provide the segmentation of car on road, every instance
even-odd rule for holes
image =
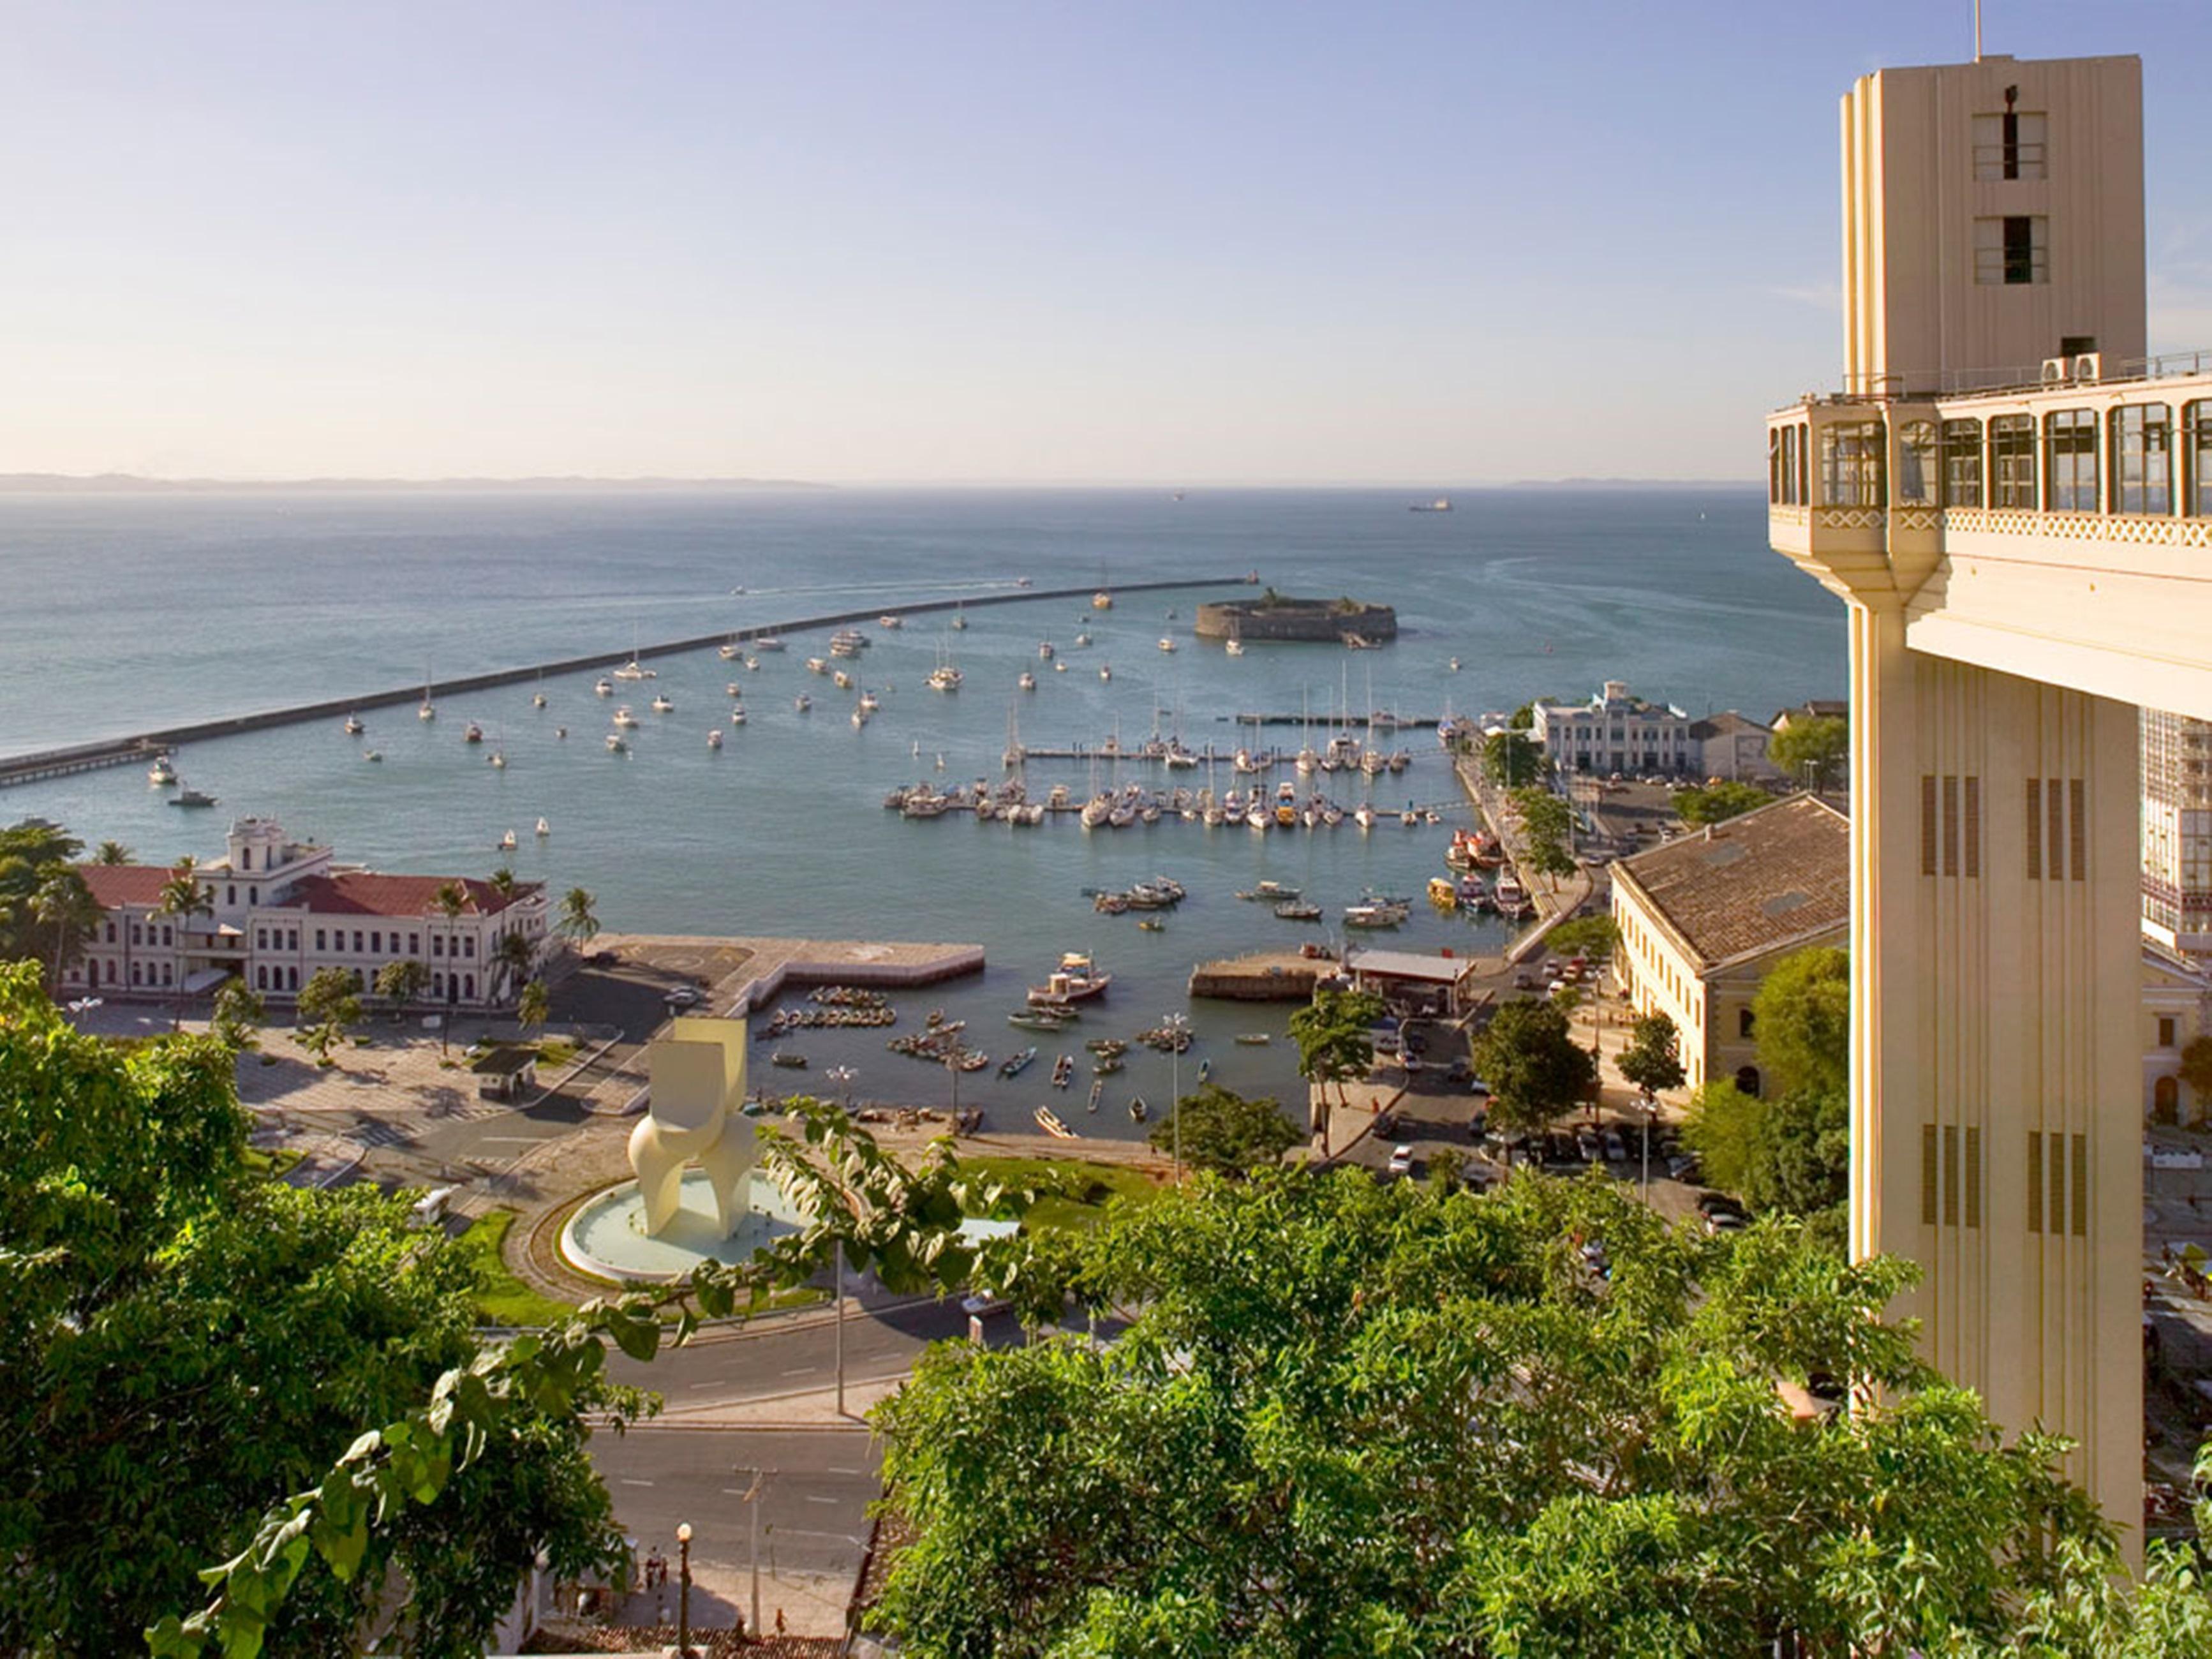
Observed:
[[[679,986],[672,988],[665,994],[663,1000],[665,1004],[673,1008],[687,1008],[697,1006],[702,1000],[702,994],[696,988],[686,986]]]
[[[1626,1162],[1629,1155],[1625,1140],[1618,1129],[1609,1127],[1602,1132],[1601,1138],[1605,1156],[1609,1162]]]
[[[1388,1161],[1387,1170],[1393,1175],[1410,1175],[1414,1161],[1414,1149],[1410,1144],[1401,1144],[1395,1147]]]
[[[1525,970],[1515,973],[1513,981],[1514,988],[1519,989],[1534,989],[1537,985],[1536,977],[1531,973]]]
[[[963,1312],[973,1317],[987,1317],[1009,1310],[1010,1304],[988,1290],[975,1292],[963,1298],[961,1304]]]

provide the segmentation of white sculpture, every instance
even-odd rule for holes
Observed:
[[[638,1181],[646,1234],[656,1237],[665,1231],[681,1207],[683,1172],[695,1160],[707,1175],[715,1205],[716,1237],[728,1237],[747,1208],[739,1197],[757,1159],[754,1125],[742,1112],[747,1029],[744,1021],[687,1017],[673,1021],[670,1035],[648,1047],[649,1103],[647,1111],[629,1139],[629,1158]]]

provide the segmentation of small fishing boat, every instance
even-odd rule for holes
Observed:
[[[711,750],[718,750],[723,747],[724,735],[719,729],[710,730],[707,736],[707,745]]]
[[[1086,1111],[1095,1114],[1101,1104],[1105,1085],[1103,1079],[1095,1079],[1089,1091],[1086,1105]]]
[[[653,712],[665,714],[674,711],[675,706],[672,700],[664,692],[655,694],[649,706]]]
[[[744,708],[740,706],[732,708],[730,714],[730,724],[734,726],[742,726],[747,723],[747,714]]]
[[[1156,933],[1160,933],[1165,931],[1165,923],[1156,917],[1148,916],[1139,919],[1138,925],[1141,930]]]
[[[1177,648],[1176,643],[1171,637],[1164,635],[1158,640],[1158,647],[1162,653],[1174,653]]]
[[[343,725],[343,730],[349,735],[361,735],[365,728],[363,723],[356,714],[349,714]]]
[[[1060,1139],[1072,1139],[1079,1138],[1075,1131],[1072,1129],[1048,1108],[1039,1106],[1033,1113],[1034,1121],[1048,1133]]]
[[[1120,1072],[1124,1068],[1125,1062],[1118,1054],[1102,1055],[1093,1062],[1094,1076],[1101,1078]]]
[[[613,688],[611,681],[605,677],[602,676],[595,682],[593,690],[596,696],[602,697],[608,697],[611,696]]]
[[[617,708],[612,717],[613,724],[619,727],[635,727],[639,722],[628,704]]]
[[[605,748],[611,753],[625,753],[628,750],[628,743],[619,732],[609,732],[605,739]]]
[[[1129,1115],[1133,1121],[1140,1123],[1146,1122],[1149,1115],[1149,1109],[1142,1097],[1133,1097],[1128,1106]]]
[[[884,613],[878,617],[878,626],[887,630],[895,630],[903,628],[903,617],[895,613]]]
[[[1070,1003],[1103,995],[1110,985],[1112,974],[1097,969],[1088,953],[1064,952],[1058,968],[1048,975],[1044,985],[1030,988],[1026,1000],[1033,1006],[1044,1003]]]
[[[1253,889],[1238,890],[1237,896],[1240,899],[1261,902],[1295,902],[1302,897],[1302,890],[1271,880],[1261,880]]]
[[[736,682],[726,683],[726,695],[733,699],[741,699],[744,694],[742,684]]]
[[[1110,681],[1112,675],[1111,665],[1102,663],[1098,672],[1100,679],[1103,682]]]
[[[802,1069],[807,1067],[808,1060],[805,1054],[794,1052],[779,1050],[771,1053],[771,1064],[776,1066],[790,1069]]]
[[[533,694],[532,700],[532,707],[542,709],[547,707],[547,698],[544,693],[540,691]]]
[[[1018,685],[1023,691],[1035,691],[1037,682],[1033,672],[1025,669],[1018,678]]]
[[[167,754],[160,754],[148,769],[148,781],[150,785],[165,787],[175,785],[178,781],[178,775],[172,759]]]
[[[781,637],[771,635],[763,635],[750,641],[755,651],[764,653],[783,653],[787,648],[786,642]]]
[[[798,712],[804,713],[808,712],[811,707],[811,700],[810,696],[802,691],[794,699],[794,707]]]
[[[185,808],[211,808],[219,804],[217,798],[196,789],[186,787],[177,795],[170,798],[167,804],[173,806]]]
[[[1071,1018],[1040,1009],[1024,1009],[1007,1016],[1007,1024],[1018,1028],[1043,1031],[1060,1031],[1071,1023]]]
[[[638,682],[657,678],[657,672],[644,666],[635,653],[632,658],[613,672],[612,677],[615,680]]]
[[[384,759],[380,750],[372,749],[363,752],[362,757],[365,762],[373,763],[380,763]]]
[[[464,726],[463,740],[465,744],[478,744],[483,741],[483,733],[481,726],[474,720],[468,720]]]
[[[1065,1090],[1070,1086],[1074,1067],[1073,1057],[1063,1053],[1055,1060],[1052,1079],[1054,1089]]]
[[[1310,902],[1292,901],[1280,903],[1273,907],[1273,914],[1279,920],[1304,922],[1319,921],[1323,912],[1319,905]]]
[[[825,675],[830,672],[827,661],[820,657],[811,657],[805,659],[805,665],[809,672],[817,675]]]
[[[1001,1061],[998,1068],[1000,1076],[1004,1079],[1011,1079],[1018,1075],[1035,1060],[1038,1050],[1032,1046],[1018,1052]]]
[[[1038,645],[1037,653],[1040,659],[1048,661],[1053,659],[1055,654],[1055,647],[1050,641],[1041,641]]]
[[[1224,642],[1224,654],[1234,657],[1240,657],[1245,654],[1245,647],[1240,639],[1231,638]]]
[[[507,763],[502,749],[495,748],[487,757],[488,764],[495,769],[505,769]]]

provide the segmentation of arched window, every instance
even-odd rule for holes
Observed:
[[[1760,1092],[1760,1075],[1757,1066],[1746,1066],[1738,1069],[1735,1078],[1735,1084],[1739,1091],[1747,1096],[1757,1097]]]
[[[465,976],[464,986],[464,994],[466,1000],[473,1001],[477,995],[475,978],[472,973]]]
[[[1899,428],[1894,501],[1899,505],[1931,506],[1936,504],[1939,474],[1937,429],[1933,421],[1914,420],[1903,422]]]
[[[2160,1076],[2154,1085],[2154,1119],[2162,1124],[2172,1124],[2179,1120],[2179,1083],[2175,1076]]]

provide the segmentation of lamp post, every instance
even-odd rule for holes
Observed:
[[[678,1652],[682,1659],[692,1659],[689,1643],[688,1607],[691,1577],[689,1564],[689,1553],[693,1528],[685,1522],[677,1526],[676,1534],[679,1547]]]
[[[757,1467],[744,1471],[753,1477],[741,1500],[747,1505],[749,1515],[749,1544],[750,1577],[750,1601],[751,1634],[757,1640],[761,1633],[761,1606],[758,1541],[758,1522],[759,1500],[767,1471]]]
[[[1172,1012],[1164,1018],[1164,1025],[1168,1034],[1171,1063],[1171,1092],[1170,1105],[1175,1177],[1179,1185],[1181,1176],[1179,1061],[1188,1020],[1182,1012]]]

